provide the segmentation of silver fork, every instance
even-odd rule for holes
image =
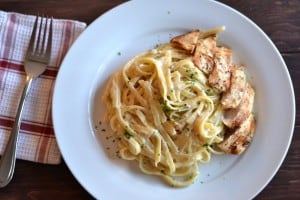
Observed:
[[[13,176],[15,166],[16,158],[16,153],[18,136],[21,123],[21,118],[24,105],[27,96],[31,87],[33,79],[34,79],[44,72],[47,66],[50,59],[51,48],[52,44],[52,19],[44,19],[37,16],[36,17],[33,30],[31,36],[28,49],[25,58],[25,62],[26,82],[20,101],[17,112],[16,119],[12,128],[11,134],[5,150],[1,158],[0,163],[0,187],[5,187],[11,180]],[[46,41],[46,35],[48,35],[48,39]]]

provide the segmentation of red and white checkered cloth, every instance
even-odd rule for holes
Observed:
[[[56,141],[52,124],[51,110],[53,90],[56,76],[61,62],[67,51],[74,41],[85,28],[87,24],[77,21],[71,20],[53,19],[53,30],[52,53],[49,65],[44,73],[33,81],[31,89],[25,103],[18,142],[17,154],[17,158],[30,161],[48,164],[58,164],[61,160],[61,155]],[[16,13],[0,11],[0,154],[2,154],[7,143],[15,118],[20,97],[25,84],[26,75],[24,69],[24,58],[29,42],[30,37],[35,19],[35,16],[27,15]]]

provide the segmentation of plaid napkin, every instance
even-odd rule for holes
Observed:
[[[52,124],[51,112],[52,96],[56,76],[61,62],[66,53],[74,41],[85,28],[87,24],[80,22],[71,20],[53,19],[53,32],[52,53],[49,65],[44,73],[39,77],[33,81],[31,89],[25,103],[19,137],[18,141],[17,158],[30,161],[48,164],[58,164],[61,160],[61,155],[57,145]],[[16,13],[0,11],[0,154],[2,154],[8,141],[9,136],[14,122],[20,97],[25,84],[26,75],[24,69],[24,59],[35,19],[35,16],[27,15]]]

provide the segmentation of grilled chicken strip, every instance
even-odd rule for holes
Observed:
[[[210,74],[211,73],[214,66],[214,62],[213,58],[217,47],[216,46],[216,36],[214,35],[203,39],[199,39],[199,40],[196,46],[193,58],[193,61],[196,66],[205,73],[208,74]]]
[[[222,142],[217,145],[221,150],[227,153],[235,154],[239,154],[243,153],[248,146],[252,139],[254,132],[255,128],[255,124],[254,117],[252,113],[250,113],[240,126],[239,128],[235,129],[235,131],[227,137]]]
[[[240,103],[238,107],[231,109],[229,109],[225,112],[223,122],[226,126],[232,129],[236,127],[238,127],[242,124],[252,111],[253,107],[255,93],[254,90],[249,83],[246,83],[245,92],[244,90],[243,96]]]
[[[222,92],[223,92],[227,91],[230,86],[231,69],[232,61],[232,53],[231,49],[224,47],[218,47],[214,57],[214,62],[215,64],[213,69],[210,75],[208,80],[210,85],[215,88]]]
[[[201,30],[194,30],[190,32],[182,35],[177,36],[173,38],[172,38],[170,42],[177,45],[182,48],[190,52],[191,53],[193,53],[197,43],[199,37],[200,31]]]
[[[235,108],[239,105],[242,99],[244,92],[246,84],[246,78],[245,71],[244,67],[238,66],[240,67],[234,66],[232,68],[231,78],[229,91],[228,89],[223,95],[221,100],[221,104],[222,104],[224,109]]]

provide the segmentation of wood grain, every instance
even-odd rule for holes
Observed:
[[[297,111],[294,135],[287,156],[279,170],[271,181],[259,195],[254,199],[261,200],[275,200],[286,199],[293,200],[299,199],[300,195],[300,90],[300,0],[253,0],[249,1],[233,0],[220,0],[224,3],[244,14],[252,20],[269,36],[281,53],[285,61],[292,79],[295,93]],[[63,161],[60,165],[45,165],[19,160],[18,159],[13,181],[6,188],[0,189],[0,199],[9,199],[13,200],[26,199],[34,200],[61,199],[94,199],[91,195],[83,189],[81,185],[77,182]],[[90,24],[94,20],[108,10],[126,1],[122,0],[63,0],[59,1],[49,0],[0,0],[0,10],[19,12],[26,14],[34,14],[41,13],[58,18],[76,19]],[[255,174],[255,169],[251,172]]]
[[[233,0],[222,0],[221,2],[225,3],[230,6],[231,6],[239,11],[255,22],[272,40],[276,45],[280,52],[300,52],[300,4],[299,0],[276,0],[272,1],[268,0],[264,0],[258,1],[258,0],[243,2],[245,1]]]

